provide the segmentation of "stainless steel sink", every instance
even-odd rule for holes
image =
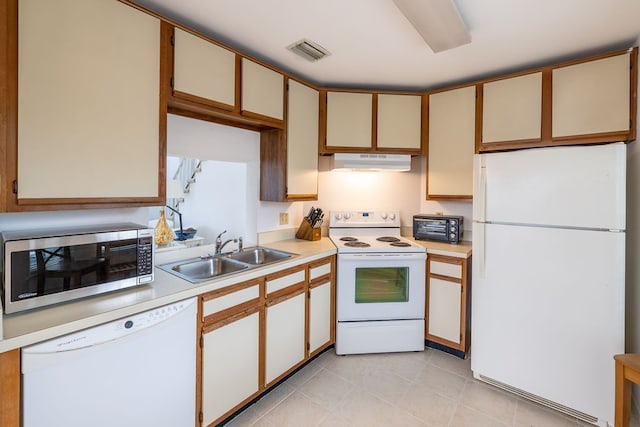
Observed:
[[[195,258],[158,266],[162,269],[191,282],[196,283],[244,270],[248,269],[250,265],[221,257],[205,257],[203,258]]]
[[[246,248],[239,252],[220,255],[212,255],[184,260],[157,266],[161,269],[186,280],[192,283],[197,283],[234,273],[270,264],[287,259],[295,255],[291,253],[257,246]]]
[[[285,259],[290,258],[293,254],[287,252],[261,247],[249,247],[240,252],[227,254],[227,258],[230,259],[252,265],[263,265],[273,263]]]

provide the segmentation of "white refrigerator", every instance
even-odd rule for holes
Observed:
[[[624,353],[626,148],[622,143],[595,146],[555,147],[476,155],[474,161],[472,330],[471,365],[474,377],[597,425],[614,424],[614,354]]]

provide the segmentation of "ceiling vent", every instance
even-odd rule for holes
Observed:
[[[325,56],[330,55],[330,52],[321,46],[316,43],[306,39],[303,39],[287,47],[291,51],[305,59],[311,62],[314,62],[325,57]]]

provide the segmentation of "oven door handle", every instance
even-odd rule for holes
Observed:
[[[348,253],[350,254],[339,253],[338,255],[340,259],[348,261],[351,260],[362,260],[365,258],[382,258],[391,259],[414,260],[426,260],[426,252],[421,252],[419,253],[364,253],[356,254]]]

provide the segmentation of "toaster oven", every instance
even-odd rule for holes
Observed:
[[[418,240],[432,240],[457,244],[463,237],[463,216],[457,216],[431,215],[420,214],[413,216],[413,237]]]

